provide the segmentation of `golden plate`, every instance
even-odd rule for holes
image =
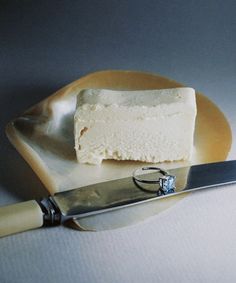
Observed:
[[[87,165],[82,165],[77,163],[74,150],[73,129],[73,115],[75,110],[76,96],[81,88],[103,88],[127,90],[172,88],[183,86],[182,84],[164,77],[154,74],[132,71],[103,71],[90,74],[66,86],[38,104],[32,107],[20,116],[9,123],[6,130],[8,138],[32,168],[51,194],[61,191],[67,190],[86,185],[113,179],[130,176],[135,168],[136,169],[144,164],[140,162],[124,161],[104,161],[101,166]],[[188,164],[197,164],[225,160],[230,149],[231,145],[231,131],[228,123],[225,117],[218,107],[207,98],[201,94],[197,93],[197,107],[198,111],[196,123],[195,138],[195,152],[191,162],[179,162],[163,163],[161,166],[167,169]]]

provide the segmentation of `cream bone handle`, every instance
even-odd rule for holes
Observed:
[[[4,207],[0,207],[0,237],[9,235],[24,231],[41,227],[43,224],[43,213],[38,203],[34,200],[30,200],[32,201],[28,201],[11,205],[10,205]]]
[[[41,227],[44,225],[48,225],[52,226],[60,224],[60,213],[57,211],[55,211],[55,207],[49,198],[45,198],[38,203],[37,201],[33,200],[28,201],[11,205],[0,207],[0,237],[2,237],[13,234]]]

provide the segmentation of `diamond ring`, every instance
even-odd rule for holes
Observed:
[[[172,175],[171,175],[166,171],[160,168],[156,167],[143,167],[138,169],[133,172],[133,179],[136,185],[140,188],[146,191],[153,192],[157,192],[159,196],[160,195],[164,195],[175,192],[175,181],[176,177]],[[145,174],[142,174],[142,171],[158,171],[156,172],[162,175],[162,176],[158,178],[158,176],[154,179],[146,179],[144,178]],[[157,184],[160,186],[156,189],[154,190],[146,187],[141,186],[140,184],[149,184],[149,185],[153,184]],[[149,175],[150,177],[150,174],[146,174],[147,176]]]

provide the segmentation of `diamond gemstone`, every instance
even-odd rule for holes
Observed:
[[[173,192],[175,189],[175,181],[176,177],[171,175],[167,175],[165,176],[160,178],[160,186],[164,194],[167,194]]]

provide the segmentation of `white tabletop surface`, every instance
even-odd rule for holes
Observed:
[[[193,87],[202,92],[217,104],[225,114],[231,126],[233,134],[233,147],[227,159],[235,159],[236,119],[235,115],[236,93],[236,38],[235,1],[107,1],[65,1],[34,2],[26,1],[2,1],[0,12],[0,33],[1,37],[0,52],[1,59],[0,74],[0,138],[0,205],[5,205],[38,197],[47,194],[43,186],[26,163],[10,144],[5,135],[4,128],[9,120],[32,105],[49,95],[62,86],[89,72],[105,69],[128,69],[155,72],[169,77]],[[0,283],[57,282],[105,283],[146,282],[236,282],[236,185],[190,194],[167,210],[139,224],[111,231],[82,233],[63,227],[39,229],[0,239]]]

